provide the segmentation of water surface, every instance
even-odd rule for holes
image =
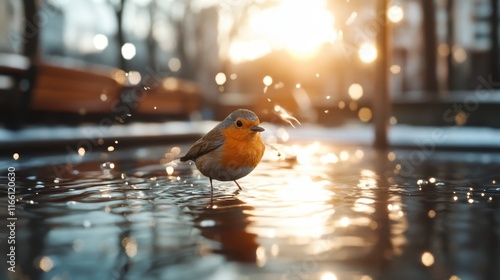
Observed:
[[[371,279],[500,279],[500,196],[499,155],[461,152],[433,152],[423,156],[416,151],[406,150],[382,152],[360,147],[339,147],[326,143],[301,143],[276,146],[279,152],[268,148],[263,161],[254,172],[239,181],[244,190],[238,192],[235,183],[215,181],[213,197],[210,192],[209,181],[188,164],[171,164],[171,159],[187,150],[188,144],[156,147],[132,148],[103,153],[87,153],[79,159],[65,155],[21,159],[11,164],[16,168],[16,275],[1,269],[10,278],[28,276],[33,279]],[[0,199],[0,219],[7,221],[7,191],[3,187]],[[3,257],[7,251],[7,232],[2,229],[1,246]],[[7,183],[7,164],[1,174],[2,185]]]

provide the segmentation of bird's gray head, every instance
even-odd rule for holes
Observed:
[[[257,123],[260,123],[258,116],[252,111],[245,109],[237,109],[231,113],[220,123],[221,127],[222,128],[226,128],[232,125],[239,119],[241,119],[249,121],[257,121]]]

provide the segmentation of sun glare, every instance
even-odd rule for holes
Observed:
[[[293,55],[300,58],[306,58],[312,55],[320,48],[323,43],[334,42],[337,36],[337,32],[334,28],[334,15],[326,9],[326,2],[322,0],[306,1],[282,0],[279,4],[270,8],[263,10],[256,10],[251,13],[247,25],[241,28],[241,36],[237,37],[232,43],[229,51],[231,60],[238,62],[250,58],[256,58],[266,54],[273,50],[285,50],[289,52]]]

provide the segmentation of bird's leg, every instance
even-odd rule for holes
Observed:
[[[238,187],[240,191],[241,190],[242,190],[241,186],[235,181],[237,180],[234,180],[234,181]]]
[[[210,181],[211,189],[210,206],[211,209],[213,206],[213,189],[212,178],[209,177]]]

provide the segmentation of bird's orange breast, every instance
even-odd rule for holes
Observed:
[[[231,133],[235,133],[235,131],[228,130],[222,132],[226,137],[223,148],[224,151],[221,158],[221,165],[226,168],[256,167],[262,158],[265,148],[264,144],[260,135],[256,133],[251,133],[246,136],[248,137],[237,137],[239,138],[232,137]]]

